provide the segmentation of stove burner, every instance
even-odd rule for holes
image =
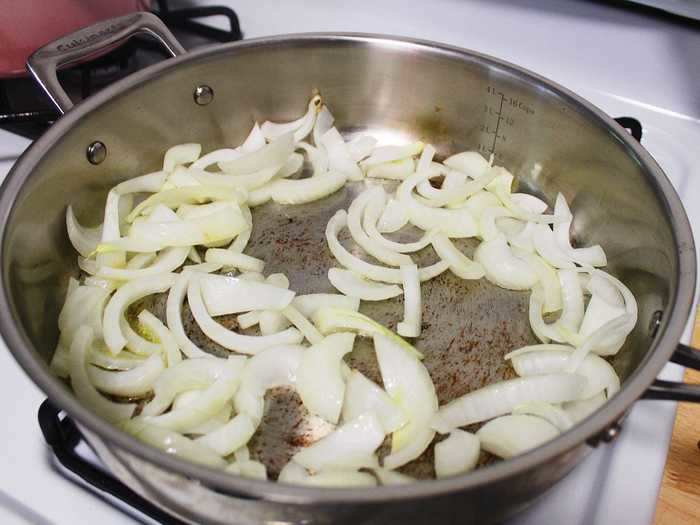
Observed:
[[[119,48],[91,62],[68,68],[58,72],[59,80],[74,101],[78,101],[137,70],[168,57],[163,48],[150,38],[137,36]],[[31,77],[0,79],[0,128],[34,140],[39,137],[60,115],[47,96]],[[193,7],[174,9],[170,8],[168,0],[158,0],[156,13],[188,49],[212,42],[230,42],[242,39],[238,17],[232,9],[222,6]],[[219,29],[199,23],[198,18],[222,16],[228,20],[228,29]]]

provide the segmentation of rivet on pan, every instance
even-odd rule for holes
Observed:
[[[89,162],[94,165],[97,165],[101,163],[105,160],[107,153],[107,149],[103,142],[95,141],[88,146],[86,152],[86,156]]]
[[[663,314],[663,311],[658,310],[653,313],[650,321],[648,330],[650,338],[654,338],[656,335],[660,326]]]
[[[200,85],[195,88],[193,95],[194,100],[196,104],[203,106],[209,104],[213,100],[214,96],[214,91],[210,86],[206,85]]]
[[[603,442],[610,443],[619,436],[621,429],[620,423],[614,423],[606,429],[601,433],[600,438]]]

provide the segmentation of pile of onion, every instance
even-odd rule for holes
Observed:
[[[296,453],[278,475],[281,482],[321,486],[369,486],[413,481],[395,470],[418,458],[442,434],[434,446],[436,477],[454,476],[474,469],[482,450],[506,459],[552,439],[595,410],[619,389],[619,377],[604,357],[616,354],[637,322],[637,301],[622,282],[600,269],[608,262],[601,246],[573,247],[569,238],[573,215],[564,196],[558,195],[551,214],[547,203],[532,195],[512,191],[513,175],[475,152],[462,152],[436,162],[434,148],[429,144],[380,145],[368,135],[347,142],[333,125],[333,117],[318,95],[312,98],[304,115],[292,122],[255,124],[243,144],[202,154],[201,144],[180,144],[165,152],[162,170],[123,181],[108,192],[101,226],[84,228],[69,205],[66,216],[67,233],[78,254],[82,276],[71,280],[59,319],[60,338],[51,365],[54,373],[69,380],[77,397],[94,411],[146,443],[192,461],[248,477],[267,479],[266,467],[250,455],[247,445],[263,418],[265,392],[280,385],[295,389],[309,413],[325,420],[335,430]],[[483,387],[440,406],[421,352],[405,338],[421,337],[421,284],[448,270],[461,279],[485,279],[505,289],[530,291],[529,318],[532,330],[542,344],[515,349],[506,356],[519,377]],[[264,275],[265,262],[245,253],[253,226],[252,208],[270,201],[291,205],[323,199],[350,182],[366,186],[347,209],[335,212],[325,230],[328,247],[339,265],[328,270],[328,280],[340,293],[298,295],[283,273]],[[344,363],[357,337],[372,338],[382,380],[380,386]],[[404,314],[395,331],[358,312],[361,301],[383,301],[403,295]],[[204,335],[231,352],[227,358],[213,356],[187,337],[181,313],[185,302]],[[167,305],[161,318],[144,308],[132,319],[130,307],[150,295],[167,293]],[[375,264],[347,250],[337,238],[344,227]],[[226,329],[216,317],[234,314],[242,329],[258,326],[257,336]],[[424,232],[414,242],[402,243],[388,237],[408,225]],[[440,261],[419,269],[411,255],[432,248]],[[480,239],[472,260],[452,242],[461,238]],[[390,435],[391,451],[380,459],[377,450]],[[380,179],[397,181],[396,191],[388,193]],[[305,160],[313,167],[312,176],[300,178]],[[475,434],[459,428],[485,422]]]

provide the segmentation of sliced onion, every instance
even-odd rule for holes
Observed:
[[[480,442],[478,437],[474,434],[457,429],[450,433],[448,438],[436,444],[434,448],[436,477],[441,478],[453,476],[471,471],[475,468],[478,462],[480,453]]]
[[[90,352],[89,359],[90,363],[104,369],[109,370],[122,371],[129,370],[142,363],[146,358],[123,350],[119,355],[114,356],[107,350],[100,346],[93,345]]]
[[[479,225],[480,235],[484,241],[488,241],[493,240],[503,235],[496,223],[496,218],[505,218],[512,217],[512,213],[506,208],[502,206],[495,207],[488,207],[483,210],[481,215],[479,218]]]
[[[538,339],[544,343],[549,343],[550,340],[559,341],[564,341],[565,339],[557,327],[556,323],[549,324],[545,322],[542,315],[544,307],[544,293],[541,285],[537,284],[532,290],[529,302],[529,320],[532,331],[536,335]]]
[[[415,172],[415,161],[411,158],[407,158],[405,159],[383,163],[372,166],[367,170],[367,177],[395,180],[404,180],[409,176]]]
[[[563,269],[558,271],[561,288],[562,298],[562,313],[556,325],[560,326],[573,333],[577,333],[584,315],[584,302],[583,293],[576,270]]]
[[[105,207],[101,241],[102,244],[116,241],[120,239],[120,196],[115,190],[111,190],[107,196]],[[126,255],[124,251],[116,250],[111,253],[97,253],[97,264],[117,267],[124,267],[126,260]]]
[[[503,205],[511,211],[518,218],[525,221],[530,221],[540,223],[559,223],[563,219],[555,215],[546,215],[532,212],[515,203],[512,198],[511,189],[513,181],[513,175],[502,167],[493,167],[492,169],[499,174],[488,185],[486,189],[496,195]]]
[[[227,456],[246,444],[255,432],[257,426],[254,420],[246,414],[238,414],[224,425],[217,429],[196,439],[195,442],[206,446],[222,456]]]
[[[267,473],[265,465],[259,461],[249,460],[243,461],[236,461],[230,464],[226,469],[227,472],[244,477],[249,478],[263,480],[267,480]]]
[[[306,477],[298,483],[306,485],[320,487],[368,487],[377,485],[375,477],[368,473],[355,470],[343,469],[328,469]]]
[[[536,344],[534,345],[529,345],[519,348],[508,353],[504,356],[504,360],[509,360],[517,356],[533,352],[548,351],[556,351],[560,350],[565,351],[572,351],[573,347],[568,345],[562,344]]]
[[[391,266],[398,266],[411,264],[411,258],[404,254],[396,252],[386,247],[376,240],[369,237],[362,227],[362,217],[368,202],[375,196],[379,194],[383,194],[383,189],[379,187],[370,187],[358,195],[352,202],[348,210],[347,217],[347,226],[354,241],[370,255],[381,262]]]
[[[296,145],[298,149],[302,149],[307,154],[309,162],[311,163],[313,172],[311,176],[322,176],[329,170],[329,161],[327,153],[325,149],[322,145],[316,148],[304,142],[300,142]]]
[[[205,261],[217,264],[221,264],[223,266],[236,268],[242,271],[249,271],[262,272],[265,264],[263,260],[241,253],[232,251],[227,249],[209,248],[205,254]]]
[[[253,356],[248,361],[242,375],[240,388],[236,393],[234,399],[234,405],[238,413],[247,413],[258,425],[262,418],[264,410],[264,396],[267,389],[284,386],[293,386],[296,382],[296,374],[305,350],[303,347],[295,345],[287,345],[267,349]]]
[[[535,214],[542,214],[547,210],[548,204],[540,199],[532,195],[524,193],[512,193],[510,196],[512,202],[521,208]]]
[[[258,310],[240,314],[237,318],[238,325],[242,329],[246,329],[259,324],[261,314],[265,311]]]
[[[265,309],[281,310],[290,304],[295,295],[292,291],[265,283],[259,283],[237,277],[210,274],[200,276],[202,298],[210,315],[215,316]]]
[[[324,103],[317,115],[316,121],[312,133],[315,145],[320,148],[324,148],[321,138],[332,126],[335,119],[328,109],[328,108]]]
[[[525,261],[536,274],[543,293],[543,301],[542,312],[547,313],[558,311],[562,308],[562,288],[560,282],[560,277],[555,269],[550,266],[546,261],[537,255],[516,247],[512,247],[513,254],[519,258]]]
[[[133,329],[129,321],[124,316],[119,320],[119,324],[122,334],[126,340],[126,348],[136,354],[144,356],[149,356],[153,354],[160,354],[163,350],[162,346],[147,339]]]
[[[554,234],[557,242],[562,251],[566,253],[573,261],[579,264],[591,266],[603,266],[607,265],[607,259],[604,251],[599,245],[583,248],[572,248],[569,235],[573,216],[563,195],[559,193],[556,199],[555,204],[554,215],[562,217],[562,222],[554,226]]]
[[[537,223],[531,222],[527,222],[522,230],[518,233],[512,236],[508,237],[509,244],[515,248],[521,249],[527,252],[532,253],[536,252],[533,238]]]
[[[358,162],[367,157],[371,154],[377,143],[377,140],[373,137],[366,135],[360,135],[346,144],[351,158],[356,162]]]
[[[349,270],[337,268],[330,268],[328,272],[328,279],[335,288],[345,295],[367,301],[379,301],[395,297],[403,293],[401,288],[395,284],[390,285],[369,281]]]
[[[162,346],[167,362],[167,366],[171,367],[180,362],[182,357],[176,341],[169,329],[155,316],[147,310],[142,310],[138,316],[138,321],[145,329],[154,334]]]
[[[564,403],[562,406],[565,411],[573,421],[575,423],[580,422],[594,412],[605,403],[607,399],[604,393],[602,392],[592,398]]]
[[[102,226],[91,228],[86,228],[80,225],[75,216],[72,208],[69,204],[66,211],[66,226],[68,235],[72,245],[81,256],[87,258],[91,256],[95,251],[99,243],[102,236]]]
[[[418,267],[414,264],[402,265],[400,269],[403,279],[404,309],[404,316],[402,321],[397,324],[397,332],[404,337],[417,337],[420,335],[422,326],[422,306],[420,284],[418,273]]]
[[[318,416],[331,423],[337,424],[343,404],[345,385],[341,372],[341,364],[344,356],[352,351],[355,335],[350,333],[337,333],[329,335],[322,340],[305,351],[297,372],[296,389],[300,396],[304,405],[311,414]]]
[[[534,226],[533,235],[533,240],[535,248],[539,255],[551,265],[557,268],[573,268],[574,264],[568,254],[564,252],[556,241],[554,233],[548,225],[544,224],[538,224]]]
[[[397,231],[408,223],[409,218],[402,204],[396,199],[390,197],[378,221],[377,226],[378,231],[384,233],[391,233]]]
[[[374,453],[384,439],[384,431],[378,419],[373,413],[369,412],[361,415],[354,419],[344,423],[331,433],[295,454],[292,459],[302,466],[314,472],[335,468],[348,469],[376,466],[377,462]]]
[[[332,127],[321,136],[320,140],[326,151],[328,156],[329,170],[345,174],[349,180],[355,181],[362,180],[363,176],[362,171],[355,161],[351,158],[349,150],[342,137],[336,128]]]
[[[353,369],[346,382],[344,400],[342,411],[342,420],[347,421],[352,420],[364,413],[371,412],[377,416],[386,434],[397,430],[407,423],[407,417],[383,389],[367,378],[360,372]]]
[[[266,189],[273,200],[280,204],[301,204],[315,201],[325,197],[337,191],[343,187],[347,180],[347,174],[337,171],[329,171],[322,176],[299,179],[284,179],[276,180],[269,184]]]
[[[430,234],[431,243],[437,254],[443,261],[448,263],[450,269],[454,274],[463,279],[479,279],[485,275],[485,271],[483,267],[480,263],[472,261],[456,248],[447,235],[442,232],[435,231]]]
[[[528,263],[514,255],[503,236],[500,236],[492,240],[482,242],[477,248],[474,254],[474,258],[483,268],[487,279],[500,287],[513,290],[526,290],[534,286],[538,279],[537,274]]]
[[[219,377],[191,403],[183,407],[174,409],[164,414],[146,417],[146,421],[150,424],[176,431],[181,431],[203,423],[219,412],[237,391],[241,380],[242,372],[246,364],[246,358],[242,356],[233,356],[228,358]]]
[[[398,269],[383,267],[366,262],[352,254],[340,244],[337,237],[340,230],[346,225],[347,219],[347,213],[343,210],[338,210],[328,223],[326,229],[326,237],[329,248],[331,252],[340,264],[356,273],[373,280],[396,284],[402,282],[401,272]],[[448,268],[448,264],[441,261],[432,265],[419,270],[421,281],[428,280],[440,274]]]
[[[559,373],[533,376],[513,379],[491,384],[462,396],[441,407],[431,423],[433,428],[442,433],[447,433],[455,428],[487,420],[511,412],[516,405],[529,401],[543,401],[551,403],[558,403],[579,399],[586,386],[587,381],[584,377],[573,374],[563,374]]]
[[[144,268],[136,269],[129,269],[116,268],[105,266],[98,266],[97,272],[97,276],[107,279],[120,280],[131,280],[146,277],[155,276],[159,274],[172,272],[181,266],[187,258],[190,248],[186,247],[173,247],[166,248],[160,252],[152,264]]]
[[[562,432],[567,430],[573,426],[574,422],[569,414],[559,406],[544,402],[526,402],[514,408],[512,414],[516,415],[523,414],[536,416],[545,420]]]
[[[383,163],[396,161],[415,156],[421,153],[424,147],[424,143],[420,142],[415,142],[406,145],[398,146],[386,146],[376,147],[373,151],[370,157],[361,162],[362,169],[367,169],[372,166]]]
[[[472,195],[463,203],[455,205],[450,205],[447,207],[458,208],[462,207],[466,209],[476,218],[480,217],[486,207],[499,206],[501,204],[497,197],[490,192],[482,190]]]
[[[247,153],[237,158],[231,160],[217,163],[221,170],[226,173],[236,175],[244,175],[252,173],[275,166],[279,167],[283,165],[294,151],[294,134],[290,132],[280,136],[261,148],[252,152]]]
[[[172,172],[176,166],[192,163],[198,159],[202,149],[201,144],[191,143],[187,143],[174,146],[167,150],[164,156],[163,169],[166,173]]]
[[[93,334],[91,328],[83,325],[76,333],[70,348],[69,365],[71,384],[77,398],[94,412],[107,421],[116,422],[130,419],[136,407],[134,404],[116,403],[108,400],[100,394],[90,381],[87,370],[89,350],[93,341]]]
[[[219,412],[203,423],[186,429],[182,432],[185,434],[194,435],[200,435],[207,434],[222,427],[231,420],[232,412],[232,402],[227,402]],[[173,410],[188,406],[201,396],[203,390],[189,390],[177,395],[172,405]]]
[[[284,164],[276,164],[248,174],[238,175],[234,175],[223,173],[212,173],[204,171],[199,171],[189,170],[194,181],[199,184],[206,185],[216,185],[242,189],[250,191],[259,188],[263,186],[275,178],[281,171]]]
[[[202,290],[200,288],[200,279],[194,278],[189,281],[187,292],[188,301],[193,317],[205,335],[227,349],[246,354],[254,354],[271,347],[287,344],[294,344],[301,341],[301,334],[295,329],[291,328],[274,334],[261,336],[243,335],[227,329],[213,319],[205,306]]]
[[[115,186],[114,190],[121,195],[132,193],[137,193],[141,192],[154,193],[160,191],[168,178],[168,172],[164,171],[159,171],[151,173],[129,179]]]
[[[351,331],[357,332],[360,336],[369,337],[373,337],[376,335],[382,335],[392,340],[410,354],[419,359],[423,359],[423,355],[412,345],[400,337],[390,330],[368,317],[358,312],[334,307],[323,307],[318,310],[313,317],[314,323],[321,333],[325,335],[340,331],[342,332]]]
[[[306,469],[291,459],[281,470],[278,477],[278,482],[294,484],[302,484],[310,475]]]
[[[608,322],[624,314],[625,310],[624,305],[617,306],[613,306],[599,294],[594,293],[591,297],[586,309],[579,331],[579,336],[584,339],[588,337],[603,326]]]
[[[260,129],[267,140],[274,139],[292,131],[295,143],[303,140],[313,129],[315,122],[317,113],[322,104],[321,96],[317,95],[309,101],[307,112],[300,118],[290,122],[282,123],[275,123],[268,121],[264,122]]]
[[[360,299],[353,296],[349,297],[345,295],[321,293],[314,293],[316,294],[297,295],[292,302],[302,315],[308,318],[312,318],[320,308],[327,307],[333,307],[355,311],[359,309]]]
[[[373,468],[372,471],[380,482],[380,484],[385,486],[392,485],[401,485],[415,482],[415,479],[407,475],[388,469],[379,467],[381,468]]]
[[[166,304],[166,312],[167,324],[173,336],[182,352],[189,358],[206,357],[211,357],[211,355],[205,352],[190,340],[185,331],[182,321],[182,306],[188,287],[192,272],[183,270],[177,277],[170,290]]]
[[[88,377],[93,385],[100,391],[106,393],[119,396],[130,397],[140,397],[147,393],[151,388],[154,382],[164,369],[163,360],[160,355],[151,355],[148,359],[138,366],[127,371],[120,372],[103,370],[92,365],[88,365],[87,369]]]
[[[102,314],[105,306],[110,296],[110,291],[96,286],[78,286],[68,294],[58,318],[58,327],[66,347],[70,347],[71,342],[78,329],[84,325],[90,326],[95,337],[101,338],[103,333],[102,322]]]
[[[248,206],[241,206],[241,214],[249,226],[236,236],[236,237],[231,244],[228,249],[233,252],[242,253],[246,248],[252,233],[252,214]]]
[[[220,162],[226,162],[242,156],[242,151],[238,149],[226,148],[222,148],[210,152],[202,156],[190,165],[189,169],[195,171],[202,171],[211,166]],[[256,122],[252,130],[259,129]],[[264,144],[264,138],[263,140],[263,146]]]
[[[127,342],[121,330],[120,321],[127,307],[132,303],[148,295],[165,292],[174,284],[176,275],[168,273],[160,275],[132,280],[118,289],[108,302],[104,312],[103,321],[103,336],[109,350],[115,355],[125,346]]]
[[[542,418],[528,415],[506,415],[493,420],[485,424],[476,434],[480,440],[482,448],[488,452],[502,458],[507,459],[537,447],[553,439],[559,435],[559,430],[553,425]]]
[[[467,151],[455,154],[447,158],[443,163],[446,166],[450,168],[464,173],[473,179],[476,179],[484,175],[489,168],[489,164],[480,153],[473,151]]]
[[[311,344],[318,344],[323,340],[323,336],[321,334],[316,328],[297,308],[290,304],[280,311],[301,333]],[[300,341],[292,341],[296,343]]]
[[[435,389],[427,369],[416,357],[414,353],[408,351],[394,339],[379,334],[374,336],[374,345],[384,385],[388,394],[408,418],[408,423],[392,434],[392,453],[384,458],[384,467],[392,469],[397,468],[418,457],[432,441],[434,433],[428,424],[438,408],[438,403]]]

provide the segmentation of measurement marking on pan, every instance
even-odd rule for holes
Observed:
[[[487,94],[491,97],[497,97],[497,101],[488,99],[484,105],[484,112],[486,116],[485,122],[481,124],[480,129],[482,137],[478,146],[479,151],[486,155],[494,154],[497,158],[499,156],[496,150],[499,142],[508,142],[509,130],[522,120],[513,115],[519,113],[526,117],[534,115],[535,111],[529,104],[518,98],[510,95],[489,85],[486,90]]]

